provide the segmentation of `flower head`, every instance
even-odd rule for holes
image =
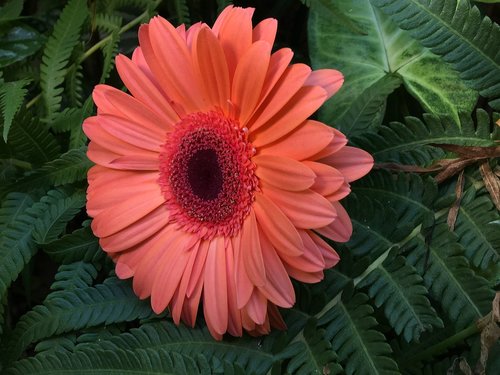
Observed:
[[[194,325],[200,302],[209,330],[217,339],[227,332],[238,337],[245,330],[255,334],[268,333],[271,326],[285,327],[276,306],[289,307],[296,301],[290,277],[307,283],[321,281],[324,269],[336,264],[340,258],[321,236],[340,242],[347,241],[353,231],[350,219],[339,201],[350,192],[349,183],[365,175],[373,165],[373,158],[364,151],[346,145],[347,141],[342,133],[308,117],[341,87],[344,78],[337,70],[312,70],[304,64],[290,64],[293,53],[287,48],[271,52],[277,28],[276,19],[266,19],[253,28],[251,19],[254,10],[231,7],[224,9],[212,28],[199,22],[186,30],[184,26],[175,28],[163,18],[157,16],[139,30],[139,45],[130,59],[120,54],[116,59],[117,70],[130,94],[105,85],[97,85],[92,96],[98,108],[97,115],[86,119],[83,128],[90,141],[87,156],[96,164],[89,172],[87,213],[93,218],[92,227],[102,247],[116,263],[116,272],[119,278],[133,278],[133,289],[140,298],[150,297],[153,310],[159,313],[169,308],[174,321]]]

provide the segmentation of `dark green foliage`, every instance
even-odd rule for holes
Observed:
[[[82,261],[61,265],[58,270],[54,278],[55,280],[50,289],[54,291],[70,291],[74,289],[81,289],[92,285],[93,281],[97,276],[97,270],[93,264]],[[52,298],[58,294],[52,293],[47,297]]]
[[[50,122],[53,118],[54,114],[59,111],[60,106],[62,99],[63,88],[61,86],[64,80],[67,70],[68,63],[73,49],[80,38],[80,34],[81,28],[86,19],[87,12],[86,2],[83,0],[71,0],[64,9],[58,21],[54,27],[53,33],[48,40],[45,47],[41,67],[41,85],[43,96],[45,102],[46,120]]]
[[[42,246],[43,250],[48,254],[56,261],[65,264],[70,264],[79,260],[96,262],[105,257],[104,252],[100,249],[97,238],[93,234],[90,227],[84,227],[53,241]]]
[[[3,121],[3,138],[6,143],[7,141],[10,128],[15,115],[20,108],[27,93],[27,89],[25,87],[30,81],[26,79],[10,82],[3,82],[0,78],[0,112],[2,113]]]
[[[402,28],[409,31],[411,35],[450,64],[460,73],[460,77],[473,88],[479,91],[481,95],[494,100],[500,98],[500,27],[488,17],[482,17],[478,7],[470,5],[469,1],[443,0],[369,0],[390,16]],[[495,109],[500,110],[499,104],[490,103]]]

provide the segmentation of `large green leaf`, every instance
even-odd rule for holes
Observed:
[[[412,36],[452,65],[454,69],[460,73],[460,77],[471,87],[477,90],[484,96],[492,100],[489,104],[496,110],[500,110],[500,27],[487,17],[482,18],[480,11],[476,6],[471,7],[470,1],[461,0],[371,0],[372,3],[379,7],[393,19],[402,28],[409,31]]]
[[[458,121],[458,110],[470,112],[477,98],[477,94],[463,85],[454,71],[440,58],[423,47],[406,32],[402,30],[392,21],[372,6],[368,0],[350,1],[335,1],[335,6],[350,17],[365,33],[357,33],[337,22],[332,22],[331,13],[321,4],[334,2],[334,0],[312,2],[309,21],[309,38],[311,59],[315,68],[334,68],[340,70],[345,76],[344,86],[323,109],[322,115],[325,122],[334,124],[341,130],[349,134],[357,133],[373,124],[371,120],[352,122],[352,115],[359,111],[359,101],[366,102],[366,92],[379,85],[381,80],[388,76],[399,76],[407,89],[423,106],[427,111],[438,114],[449,114]],[[384,110],[385,98],[394,86],[393,82],[387,89],[377,89],[380,94],[372,99],[380,103],[377,111],[371,110],[372,118],[381,118],[379,112]]]
[[[36,30],[29,26],[21,24],[12,27],[6,34],[0,36],[0,68],[10,65],[27,57],[37,52],[41,47],[44,41],[44,37]]]

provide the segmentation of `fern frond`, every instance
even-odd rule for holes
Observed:
[[[41,167],[25,177],[16,182],[15,189],[19,191],[25,191],[30,189],[34,186],[43,187],[58,186],[80,181],[85,179],[88,170],[92,165],[85,153],[87,149],[84,148],[70,150],[58,158],[48,162]]]
[[[350,214],[353,225],[353,235],[345,245],[354,256],[359,257],[368,255],[374,259],[395,246],[402,240],[409,235],[416,225],[418,225],[418,221],[403,222],[398,216],[393,208],[386,204],[382,204],[380,201],[361,195],[350,194],[343,203],[346,209]]]
[[[120,40],[120,36],[117,29],[111,33],[111,39],[102,50],[104,57],[102,74],[100,80],[101,83],[105,82],[114,66],[115,57],[118,53],[118,47]]]
[[[245,337],[233,340],[221,341],[214,341],[207,328],[199,329],[192,329],[181,325],[176,327],[172,322],[166,321],[145,323],[138,328],[114,337],[109,340],[104,340],[99,343],[100,348],[113,350],[122,349],[130,350],[147,349],[163,349],[191,356],[201,354],[208,358],[216,358],[221,361],[227,361],[239,365],[246,371],[250,373],[265,374],[276,360],[276,356],[272,352],[272,346],[279,333],[274,332],[263,338],[253,338]],[[89,348],[95,348],[96,343],[92,343]]]
[[[186,24],[186,26],[189,26],[191,22],[190,19],[190,15],[189,8],[187,2],[187,0],[173,0],[173,4],[177,18],[177,20],[179,24]]]
[[[404,257],[398,256],[394,257],[389,257],[362,280],[356,287],[362,288],[367,287],[369,296],[374,300],[377,307],[384,306],[384,312],[389,322],[399,336],[403,333],[406,342],[418,341],[422,333],[431,330],[435,327],[440,328],[444,325],[431,305],[426,295],[428,291],[423,284],[423,280],[412,266],[406,264]]]
[[[3,121],[3,138],[6,143],[7,141],[10,128],[14,117],[19,110],[28,91],[25,87],[32,81],[28,79],[23,79],[17,81],[0,83],[0,112],[2,113]]]
[[[378,324],[373,315],[373,309],[368,303],[368,296],[359,292],[347,301],[348,297],[343,294],[342,299],[319,319],[318,326],[325,326],[325,339],[332,341],[332,346],[339,356],[347,374],[399,374],[398,367],[395,361],[391,358],[392,352],[391,347],[386,343],[386,339],[382,333],[376,329]]]
[[[401,223],[418,223],[426,218],[434,216],[434,212],[431,208],[438,192],[435,181],[430,178],[423,178],[416,174],[402,173],[394,175],[384,171],[371,173],[353,186],[353,191],[356,195],[379,201],[395,210]]]
[[[298,344],[297,351],[290,361],[287,367],[287,373],[301,375],[329,373],[327,374],[339,374],[343,373],[342,367],[337,363],[338,359],[336,353],[333,351],[330,343],[324,339],[325,330],[316,328],[316,321],[310,320],[293,344]]]
[[[79,213],[81,208],[85,205],[86,197],[84,191],[79,191],[69,194],[63,190],[51,190],[39,201],[47,206],[43,216],[39,217],[34,224],[33,239],[39,244],[44,244],[55,240],[64,230],[68,222],[72,219]]]
[[[232,4],[232,1],[230,0],[217,0],[218,9],[218,13],[222,12],[222,10],[231,4]],[[309,0],[304,0],[307,1],[311,1]]]
[[[90,263],[79,261],[74,263],[61,265],[58,270],[55,276],[55,280],[50,288],[53,291],[68,291],[90,287],[97,276],[97,270],[95,266]],[[47,296],[47,299],[52,298],[58,294],[56,293],[52,293]]]
[[[439,117],[431,114],[423,114],[423,121],[414,117],[407,117],[404,124],[399,122],[393,122],[386,126],[380,126],[374,131],[355,137],[351,142],[371,153],[377,162],[393,162],[414,165],[426,165],[437,159],[443,158],[445,154],[442,149],[430,145],[433,144],[452,144],[466,146],[483,146],[488,147],[496,145],[490,130],[490,117],[484,110],[480,109],[476,112],[477,122],[477,128],[469,114],[460,113],[460,124],[447,117],[443,116]]]
[[[4,343],[5,359],[8,364],[19,357],[29,344],[50,336],[95,326],[146,318],[152,315],[149,302],[139,300],[135,295],[129,285],[125,282],[111,277],[103,283],[94,287],[60,291],[54,296],[46,300],[43,305],[36,306],[19,320],[9,339]]]
[[[73,128],[81,126],[82,108],[77,108],[67,107],[61,112],[56,114],[51,124],[51,129],[56,133],[66,132],[72,130]]]
[[[9,20],[16,19],[21,13],[23,6],[23,0],[8,0],[4,5],[0,7],[0,22],[8,21]]]
[[[25,111],[16,118],[15,125],[10,129],[9,138],[9,147],[13,155],[19,159],[29,161],[37,165],[50,161],[57,157],[60,153],[60,147],[56,139],[39,121],[37,116],[29,112]]]
[[[81,28],[87,17],[88,12],[85,0],[71,0],[65,7],[54,27],[53,33],[49,38],[45,47],[42,60],[40,76],[42,93],[45,105],[45,119],[50,123],[55,113],[59,110],[62,99],[63,88],[61,87],[67,72],[67,66],[74,47],[79,41]]]
[[[135,375],[154,374],[163,375],[167,374],[186,375],[209,375],[213,373],[222,374],[222,370],[235,374],[243,374],[234,370],[234,366],[228,363],[223,364],[221,371],[215,372],[206,358],[199,355],[193,358],[163,349],[154,349],[137,351],[119,350],[114,351],[98,350],[86,350],[72,354],[66,353],[55,353],[36,357],[19,361],[6,371],[6,375],[20,375],[62,373],[69,375],[80,375],[84,373],[90,375],[98,375],[115,373]]]
[[[459,243],[464,247],[466,256],[473,265],[480,268],[485,269],[493,263],[498,263],[500,259],[500,216],[487,193],[483,192],[476,193],[473,185],[469,191],[465,193],[461,203],[454,231],[458,236]]]
[[[455,237],[448,229],[446,223],[440,223],[433,229],[432,237],[427,246],[422,238],[418,236],[409,241],[402,252],[407,253],[407,262],[412,265],[423,278],[425,285],[429,290],[433,298],[440,303],[443,308],[459,330],[466,327],[486,314],[491,308],[491,302],[493,298],[493,291],[489,288],[487,280],[475,274],[463,254],[463,249],[457,242]]]
[[[116,14],[104,13],[99,13],[95,15],[93,20],[97,29],[106,33],[110,34],[120,29],[123,21],[122,17]]]
[[[42,246],[43,250],[53,259],[57,262],[65,264],[68,264],[79,261],[92,262],[97,262],[104,258],[105,254],[99,247],[98,239],[94,236],[90,227],[86,227],[77,230],[58,239]]]
[[[482,96],[493,100],[489,103],[494,109],[500,110],[500,27],[487,17],[482,18],[478,8],[470,5],[469,1],[458,0],[369,0],[387,14],[403,29],[409,31],[412,36],[433,52],[440,56],[459,72],[461,78],[473,88],[479,91]]]
[[[33,200],[31,196],[27,194],[21,193],[13,192],[8,194],[2,203],[2,205],[0,208],[0,230],[4,231],[3,230],[7,227],[15,222],[24,212],[27,208],[33,205]]]
[[[66,85],[67,98],[71,107],[81,107],[83,100],[83,74],[82,69],[83,69],[81,64],[74,64],[67,74]]]

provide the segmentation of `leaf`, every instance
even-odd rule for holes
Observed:
[[[43,215],[38,218],[34,225],[33,238],[38,244],[42,244],[50,242],[56,239],[64,230],[68,222],[72,219],[79,213],[81,208],[85,205],[86,197],[84,191],[79,191],[69,194],[63,190],[51,190],[39,201],[47,206],[47,208]]]
[[[439,302],[450,318],[458,329],[463,329],[486,314],[490,309],[493,292],[489,289],[487,280],[475,274],[463,254],[463,249],[458,243],[453,235],[448,229],[446,223],[439,223],[433,230],[431,239],[427,246],[421,237],[414,237],[401,251],[407,255],[407,262],[417,269],[418,273],[423,277],[425,285],[430,291],[433,299]]]
[[[63,353],[56,353],[23,360],[16,363],[6,371],[6,375],[30,375],[62,373],[69,375],[79,375],[83,373],[90,375],[98,375],[115,373],[119,374],[142,375],[147,374],[170,375],[209,375],[213,373],[210,364],[206,358],[198,355],[195,359],[184,355],[162,349],[156,350],[131,351],[119,350],[114,351],[94,350],[81,351],[73,354]],[[235,374],[233,365],[225,362],[224,367],[228,374]]]
[[[99,247],[98,239],[94,236],[90,227],[86,227],[74,231],[70,234],[65,235],[58,239],[49,243],[43,245],[43,250],[53,259],[57,262],[65,264],[76,262],[80,260],[87,262],[98,262],[104,258],[105,254]]]
[[[92,165],[85,154],[86,148],[79,148],[70,150],[56,159],[52,160],[30,174],[16,182],[15,187],[11,187],[19,191],[25,191],[30,190],[33,186],[44,187],[48,187],[52,185],[57,186],[63,185],[86,179],[87,171]]]
[[[366,99],[363,92],[372,91],[373,109],[378,102],[378,111],[383,112],[387,95],[395,88],[396,80],[391,81],[391,85],[379,91],[377,87],[385,76],[399,76],[408,90],[421,104],[427,111],[437,114],[448,114],[457,120],[459,110],[470,112],[476,101],[477,94],[464,86],[453,71],[438,57],[423,47],[406,32],[402,30],[388,17],[382,14],[366,0],[351,2],[324,0],[324,3],[333,4],[364,30],[366,34],[355,33],[339,23],[332,22],[329,13],[320,1],[313,2],[309,14],[309,41],[311,58],[314,68],[334,68],[340,70],[345,76],[345,86],[322,108],[321,117],[324,122],[333,124],[348,135],[353,135],[373,125],[368,115],[364,122],[356,122],[354,128],[349,119],[357,114],[356,109],[363,105]]]
[[[27,25],[21,24],[16,24],[4,35],[0,39],[0,68],[8,66],[16,62],[24,59],[36,53],[42,46],[45,40],[43,36],[39,32]]]
[[[287,369],[287,373],[292,374],[336,374],[344,373],[342,367],[337,363],[338,359],[330,343],[324,339],[324,329],[316,329],[316,321],[310,320],[306,325],[303,331],[298,338],[299,341],[295,341],[294,344],[300,344],[297,348],[297,352],[292,358],[288,364]]]
[[[61,86],[67,72],[67,66],[73,49],[79,40],[81,28],[87,17],[88,12],[85,0],[71,0],[65,7],[54,27],[53,33],[49,38],[45,47],[41,67],[40,74],[42,94],[44,100],[46,113],[45,118],[49,123],[53,118],[55,114],[59,109],[62,98],[63,89]]]
[[[14,223],[24,212],[24,211],[34,203],[32,198],[29,194],[13,192],[8,194],[2,203],[2,205],[0,208],[0,229],[2,231],[10,225]]]
[[[482,18],[479,9],[475,6],[471,6],[469,1],[443,0],[369,0],[389,16],[402,28],[409,31],[412,36],[436,54],[440,56],[454,68],[469,86],[479,91],[482,96],[494,100],[489,103],[496,110],[500,109],[500,57],[500,27],[487,17]]]
[[[446,116],[437,116],[430,114],[423,114],[423,121],[414,117],[405,117],[405,123],[395,122],[378,127],[375,131],[356,136],[351,140],[354,144],[372,154],[376,162],[392,162],[411,165],[418,165],[422,166],[430,164],[432,161],[444,158],[445,154],[436,144],[448,144],[464,146],[475,146],[486,147],[495,146],[494,135],[490,133],[490,118],[484,110],[480,109],[476,112],[477,122],[477,128],[469,114],[460,114],[460,122],[458,123]]]
[[[103,283],[92,287],[70,290],[58,291],[56,295],[49,298],[41,305],[36,306],[30,311],[21,317],[8,339],[3,344],[5,362],[10,363],[18,358],[29,344],[54,335],[96,326],[142,319],[152,315],[149,302],[139,300],[127,283],[111,277]]]
[[[31,82],[27,79],[23,79],[17,81],[2,83],[0,81],[0,111],[2,112],[3,122],[3,139],[7,144],[8,134],[14,117],[20,108],[28,91],[24,87]]]
[[[464,195],[458,214],[454,232],[458,236],[458,240],[465,250],[465,254],[474,266],[485,269],[491,265],[499,262],[500,258],[500,216],[489,198],[488,194],[483,191],[476,193],[473,185]]]
[[[359,293],[348,299],[343,294],[342,299],[319,319],[318,326],[325,326],[325,338],[331,341],[333,349],[337,352],[344,366],[345,372],[349,374],[399,374],[397,363],[391,357],[392,351],[381,331],[376,330],[377,322],[373,315],[373,308],[367,304],[368,298],[365,294]]]
[[[423,332],[430,331],[435,327],[442,328],[443,323],[431,305],[426,295],[428,291],[423,284],[423,280],[412,266],[406,264],[404,258],[400,256],[394,257],[389,256],[360,282],[356,287],[367,288],[369,296],[374,300],[377,307],[384,306],[384,313],[397,334],[403,334],[406,341],[418,341]]]
[[[53,291],[60,291],[67,292],[76,289],[80,289],[90,287],[97,276],[97,270],[95,266],[90,263],[79,261],[74,263],[61,265],[58,270],[55,276],[55,280],[50,288]],[[52,298],[58,295],[57,293],[50,293],[47,298]]]
[[[1,7],[0,8],[0,23],[18,18],[21,13],[23,6],[23,0],[9,0]]]

